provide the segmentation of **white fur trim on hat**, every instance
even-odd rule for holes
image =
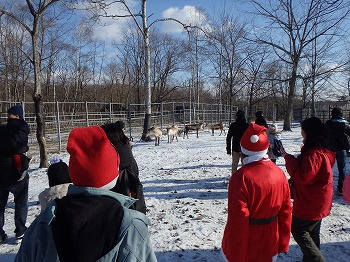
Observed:
[[[112,180],[112,181],[105,185],[99,188],[103,189],[108,190],[109,190],[113,188],[115,186],[118,179],[118,177],[116,177],[116,178]]]
[[[256,155],[263,156],[267,154],[268,149],[267,149],[260,151],[250,151],[243,148],[241,144],[241,150],[243,154],[248,155]]]
[[[250,156],[255,155],[264,157],[263,156],[267,153],[269,146],[269,141],[266,132],[266,128],[262,126],[258,125],[252,122],[244,133],[240,141],[241,150],[243,154]]]

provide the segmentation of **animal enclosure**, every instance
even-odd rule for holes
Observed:
[[[65,149],[69,132],[74,128],[95,125],[99,125],[120,120],[124,121],[126,125],[126,135],[132,139],[140,139],[142,134],[145,111],[145,104],[133,104],[125,105],[118,103],[76,102],[58,102],[43,102],[42,113],[45,123],[45,138],[49,152],[57,152]],[[156,103],[152,104],[152,112],[150,120],[150,126],[159,127],[166,132],[166,128],[176,124],[180,131],[184,131],[186,125],[202,122],[205,129],[211,130],[211,126],[222,122],[224,127],[228,129],[230,122],[234,121],[237,107],[224,104],[213,104],[181,102],[168,102],[164,103]],[[21,102],[24,109],[24,116],[31,129],[30,140],[33,149],[37,145],[36,136],[36,122],[33,102]],[[11,106],[18,103],[7,101],[0,101],[1,110],[0,119],[1,122],[6,122],[7,114],[7,109]],[[274,110],[266,109],[266,116],[268,121],[272,121],[276,117],[268,113]],[[329,118],[329,111],[321,111],[317,113],[323,113],[319,117],[323,120]],[[308,116],[307,112],[299,110],[304,117]],[[348,117],[348,112],[344,110],[344,117]],[[247,120],[253,112],[247,112]],[[197,132],[190,130],[190,133]]]
[[[132,139],[140,139],[142,134],[145,108],[145,104],[134,104],[124,105],[117,103],[73,102],[60,102],[44,102],[42,115],[45,121],[45,137],[49,152],[57,152],[65,149],[68,136],[70,131],[74,128],[95,125],[99,125],[120,120],[124,121],[126,125],[126,135]],[[238,107],[233,106],[214,104],[200,104],[181,102],[169,102],[152,104],[152,113],[150,121],[150,126],[158,127],[164,130],[168,127],[176,124],[180,130],[184,129],[185,124],[189,124],[202,122],[206,125],[222,122],[228,126],[230,119],[233,119]],[[33,102],[22,102],[25,118],[31,129],[30,142],[34,147],[36,144],[36,126]],[[1,122],[6,122],[8,108],[17,103],[5,101],[1,101]]]

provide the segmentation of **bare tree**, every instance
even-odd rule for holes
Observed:
[[[152,47],[151,52],[151,76],[152,92],[155,96],[154,100],[156,103],[160,103],[167,99],[172,92],[176,90],[176,85],[170,86],[172,76],[181,69],[181,65],[185,55],[185,49],[179,42],[180,40],[174,38],[169,35],[163,34],[157,31],[152,33],[151,38],[150,38]]]
[[[269,4],[265,4],[260,1],[251,0],[260,16],[271,23],[264,31],[260,25],[257,37],[257,42],[271,47],[279,58],[290,66],[290,75],[288,79],[289,84],[288,99],[283,129],[290,130],[293,113],[293,105],[296,92],[296,85],[300,63],[302,59],[305,48],[313,44],[315,40],[326,35],[334,34],[339,25],[345,20],[349,13],[349,1],[343,0],[326,1],[322,0],[269,0]],[[315,32],[314,27],[317,26],[318,30]]]
[[[214,22],[206,34],[211,44],[213,54],[219,56],[213,62],[219,63],[214,65],[217,70],[219,82],[222,87],[221,90],[225,89],[229,90],[225,93],[228,94],[229,102],[228,100],[232,112],[232,107],[234,102],[234,98],[241,92],[245,86],[241,83],[242,77],[241,71],[246,59],[243,54],[243,52],[246,47],[245,35],[246,35],[245,25],[240,23],[236,18],[232,17],[232,15],[227,13],[226,9],[220,15],[218,21]],[[231,114],[229,120],[231,123]]]
[[[122,30],[125,32],[122,39],[118,45],[116,45],[118,50],[117,58],[119,67],[118,74],[120,81],[120,90],[122,93],[126,93],[126,98],[121,101],[126,104],[135,103],[139,105],[145,101],[141,98],[145,98],[144,78],[143,69],[144,53],[143,42],[143,38],[141,33],[130,26],[126,30]]]
[[[43,99],[41,87],[41,59],[42,59],[40,51],[40,34],[39,36],[42,19],[44,15],[48,8],[58,2],[60,0],[46,0],[33,3],[31,0],[26,0],[27,10],[32,18],[28,21],[19,17],[14,13],[10,12],[5,6],[0,6],[0,15],[6,15],[13,19],[21,25],[30,35],[31,39],[32,51],[32,55],[29,61],[32,63],[34,71],[34,90],[32,96],[34,103],[34,108],[36,119],[36,137],[39,145],[40,155],[40,167],[48,167],[48,161],[46,143],[44,133],[45,120],[42,114],[43,110],[42,98]]]
[[[270,95],[268,88],[263,88],[266,81],[263,76],[264,71],[266,66],[268,55],[266,51],[263,47],[253,46],[245,50],[247,59],[243,69],[241,70],[245,80],[248,86],[247,89],[247,99],[248,117],[253,116],[254,112],[253,106],[257,104],[262,101],[266,100]],[[257,109],[261,111],[261,108]]]
[[[30,69],[30,65],[25,54],[29,47],[28,42],[28,35],[26,35],[26,31],[10,18],[6,17],[1,17],[0,24],[0,64],[1,92],[1,98],[6,101],[26,101],[26,90]]]
[[[156,23],[166,21],[173,21],[177,22],[181,24],[186,28],[187,26],[182,23],[178,20],[173,18],[162,18],[156,19],[149,23],[149,18],[147,14],[147,0],[141,0],[141,10],[138,12],[133,12],[131,8],[126,0],[117,0],[110,2],[101,0],[97,1],[95,0],[91,0],[91,3],[97,5],[103,12],[102,16],[106,17],[110,17],[115,19],[122,18],[132,18],[139,31],[143,35],[144,52],[145,56],[144,63],[145,87],[145,114],[142,137],[141,138],[142,140],[146,140],[148,130],[150,123],[151,111],[151,64],[150,66],[151,58],[150,40],[149,38],[150,30]],[[115,15],[108,14],[108,9],[112,5],[118,5],[125,9],[126,14],[113,14]],[[141,21],[137,19],[140,17]]]
[[[341,79],[340,74],[348,63],[348,57],[343,53],[342,48],[335,50],[333,46],[338,45],[339,47],[343,46],[342,41],[334,41],[335,35],[328,35],[322,38],[316,38],[312,44],[306,49],[304,57],[305,57],[301,67],[299,75],[303,82],[303,108],[311,107],[311,116],[316,116],[316,104],[317,98],[328,99],[326,98],[333,99],[340,93],[334,92],[329,92],[330,85],[332,89],[337,85],[339,85],[339,79],[337,82],[336,78]],[[335,85],[330,83],[333,82],[332,77],[335,81]],[[317,31],[317,25],[313,30]]]

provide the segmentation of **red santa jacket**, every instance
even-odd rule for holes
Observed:
[[[246,164],[232,175],[229,183],[228,196],[228,217],[222,241],[222,250],[227,260],[237,262],[271,262],[274,255],[288,251],[290,238],[291,224],[291,213],[292,211],[289,186],[285,175],[281,169],[268,159]]]
[[[335,162],[335,152],[319,147],[308,149],[302,156],[295,157],[289,154],[285,156],[286,168],[294,183],[294,192],[293,215],[301,219],[308,220],[319,220],[329,215],[331,209],[333,193],[333,178],[332,167]]]

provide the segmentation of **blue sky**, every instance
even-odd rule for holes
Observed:
[[[194,22],[190,20],[193,20],[196,15],[194,10],[202,9],[210,15],[212,15],[214,11],[218,12],[226,1],[226,6],[235,9],[236,4],[243,1],[239,0],[201,0],[147,0],[148,9],[147,14],[154,14],[154,19],[160,17],[169,17],[176,18],[186,23],[190,22]],[[162,23],[161,28],[166,32],[176,31],[180,30],[180,26],[179,26],[174,23]],[[201,17],[197,18],[197,19],[201,20]]]
[[[214,11],[219,12],[225,2],[224,0],[213,1],[209,0],[147,0],[147,15],[150,16],[149,23],[159,18],[169,17],[178,19],[184,23],[189,23],[194,24],[194,19],[201,22],[205,22],[205,17],[198,15],[197,9],[201,9],[211,15]],[[116,40],[117,36],[122,34],[122,25],[126,24],[128,20],[126,19],[119,19],[117,22],[110,19],[106,19],[104,22],[109,24],[109,27],[104,26],[104,28],[96,28],[97,37],[105,40],[112,39]],[[156,24],[162,32],[171,33],[181,32],[182,28],[180,25],[174,22],[164,22]],[[141,0],[128,0],[129,4],[135,12],[139,11],[141,7]],[[236,10],[234,6],[242,0],[226,0],[226,5]],[[120,10],[115,7],[110,10],[110,14],[120,14]]]
[[[215,5],[220,5],[221,1],[220,0],[216,1],[206,0],[147,0],[148,13],[150,14],[152,13],[160,15],[166,10],[170,8],[173,8],[178,9],[179,12],[184,9],[185,6],[197,7],[201,7],[207,11],[211,11]]]

